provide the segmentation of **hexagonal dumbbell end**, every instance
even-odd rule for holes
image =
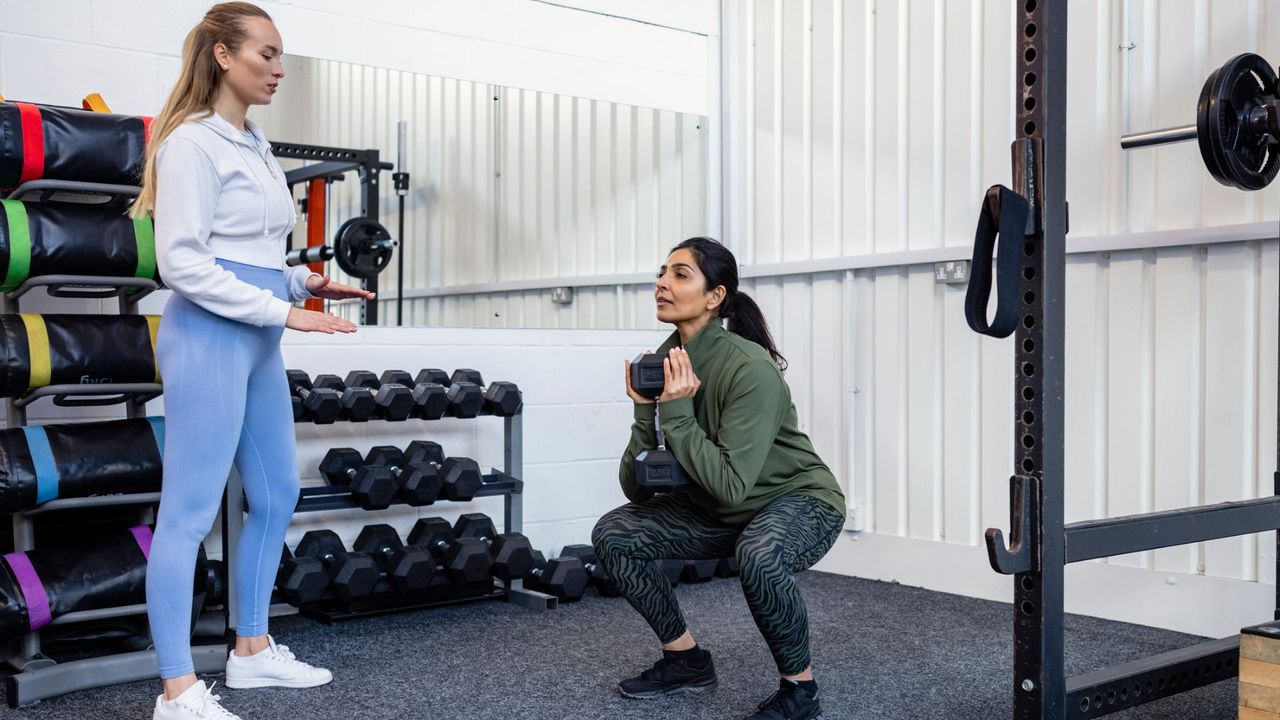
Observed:
[[[446,519],[439,517],[419,518],[407,537],[409,546],[419,546],[428,548],[438,557],[442,556],[454,536],[452,527]]]
[[[414,384],[432,383],[448,387],[450,383],[450,375],[443,370],[438,368],[426,368],[419,371],[414,380]]]
[[[403,453],[407,463],[433,463],[437,465],[443,465],[445,458],[442,448],[439,443],[433,441],[415,440],[407,445]]]
[[[363,387],[372,390],[377,390],[381,384],[375,374],[370,371],[360,370],[353,370],[348,373],[345,379],[345,385],[349,388]]]
[[[682,582],[689,583],[696,583],[709,581],[714,577],[716,567],[719,561],[714,560],[686,560],[681,575]]]
[[[295,423],[303,421],[305,418],[305,411],[301,399],[296,396],[292,396],[291,401],[293,420]]]
[[[546,592],[555,596],[563,602],[572,602],[582,599],[590,579],[580,559],[571,557],[558,557],[548,561],[541,580]]]
[[[404,453],[397,446],[379,445],[371,448],[364,458],[363,463],[369,466],[384,467],[390,470],[397,468],[402,468],[407,464]]]
[[[599,560],[594,548],[590,545],[580,544],[564,546],[561,557],[576,557],[582,561],[592,583],[602,597],[615,597],[620,596],[620,592]]]
[[[409,418],[415,407],[412,391],[409,387],[396,384],[383,385],[376,391],[375,402],[378,408],[379,416],[389,421],[402,421]]]
[[[461,538],[476,538],[487,545],[492,559],[491,571],[493,575],[506,581],[525,577],[530,570],[533,562],[533,550],[528,538],[518,533],[508,533],[498,534],[491,519],[482,513],[469,513],[461,515],[453,527],[455,536]]]
[[[372,556],[365,553],[352,552],[343,554],[336,557],[330,570],[331,585],[336,593],[345,601],[370,595],[379,577],[378,567]]]
[[[394,528],[386,524],[376,524],[363,527],[353,546],[356,551],[371,554],[379,564],[394,587],[402,592],[409,592],[427,589],[433,577],[437,565],[428,549],[419,547],[408,548],[404,546]]]
[[[721,578],[734,577],[738,576],[739,572],[739,564],[736,557],[727,557],[719,560],[716,569],[716,575]]]
[[[351,448],[333,448],[327,451],[319,466],[319,471],[329,485],[336,486],[345,486],[349,485],[353,476],[363,465],[363,459],[357,450]]]
[[[379,377],[380,384],[384,385],[389,384],[396,384],[411,387],[415,384],[412,377],[407,371],[399,370],[386,370]]]
[[[443,488],[443,479],[439,466],[425,463],[412,463],[399,473],[399,486],[397,494],[400,500],[411,506],[419,507],[432,505],[438,498]]]
[[[449,457],[444,462],[442,469],[444,494],[448,499],[456,501],[468,501],[473,499],[483,484],[483,476],[477,462],[471,459],[462,457]]]
[[[466,368],[455,369],[450,378],[450,383],[467,382],[479,386],[483,386],[484,382],[481,374],[478,370]]]
[[[446,519],[436,517],[418,519],[409,536],[410,545],[426,546],[440,562],[448,574],[458,582],[471,583],[483,580],[488,577],[491,561],[487,548],[479,541],[472,538],[458,539],[454,537],[453,529]]]
[[[460,418],[475,418],[484,407],[484,397],[480,386],[469,382],[455,381],[447,388],[447,396],[454,416]]]
[[[396,481],[390,470],[385,467],[362,466],[356,472],[349,486],[353,501],[362,508],[368,510],[379,510],[387,508],[395,498],[398,488]]]
[[[412,395],[414,406],[412,417],[429,420],[439,419],[444,416],[449,406],[449,400],[446,387],[435,383],[421,383],[413,386]]]
[[[283,549],[281,564],[277,574],[276,586],[286,602],[296,607],[318,601],[323,595],[329,583],[328,574],[321,560],[313,557],[293,557],[286,545]]]
[[[496,381],[485,388],[485,408],[494,415],[503,416],[513,416],[522,408],[522,395],[515,383],[503,381]]]

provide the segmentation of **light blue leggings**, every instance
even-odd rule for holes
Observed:
[[[176,678],[194,671],[190,648],[192,612],[192,581],[198,549],[214,523],[233,462],[242,477],[249,508],[235,563],[237,634],[244,637],[265,635],[270,598],[285,536],[298,497],[299,485],[291,404],[279,345],[284,328],[257,327],[215,315],[175,293],[166,304],[157,338],[157,358],[164,385],[165,437],[162,497],[148,566],[146,594],[150,624],[162,679]],[[287,300],[283,272],[221,260],[217,263],[243,280]]]

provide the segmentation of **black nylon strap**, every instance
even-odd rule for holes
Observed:
[[[965,313],[968,324],[976,332],[998,338],[1008,337],[1015,330],[1018,320],[1019,308],[1016,296],[1019,283],[1019,262],[1022,241],[1026,236],[1029,205],[1024,197],[1001,185],[994,185],[985,194],[975,235],[970,278],[965,297]],[[998,238],[999,250],[996,260],[997,307],[994,320],[988,324],[987,311],[992,285],[992,261]]]

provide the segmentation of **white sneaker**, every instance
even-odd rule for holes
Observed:
[[[235,689],[261,688],[265,687],[308,688],[324,685],[332,681],[333,677],[329,670],[315,667],[297,659],[286,645],[277,645],[272,637],[268,635],[268,647],[257,654],[247,657],[241,657],[231,653],[226,668],[226,686]]]
[[[194,685],[186,690],[178,697],[171,701],[164,700],[163,694],[158,697],[152,720],[242,720],[219,704],[220,697],[212,694],[212,686],[206,687],[203,681],[197,681]]]

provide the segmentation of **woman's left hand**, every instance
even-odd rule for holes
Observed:
[[[308,292],[315,297],[332,300],[339,300],[353,298],[369,300],[374,298],[375,294],[363,289],[331,281],[331,277],[327,275],[322,276],[310,275],[306,281],[305,285]]]
[[[686,351],[681,348],[673,348],[668,352],[668,357],[664,362],[664,391],[658,400],[662,402],[694,396],[700,387],[700,381],[694,372],[691,361]]]

